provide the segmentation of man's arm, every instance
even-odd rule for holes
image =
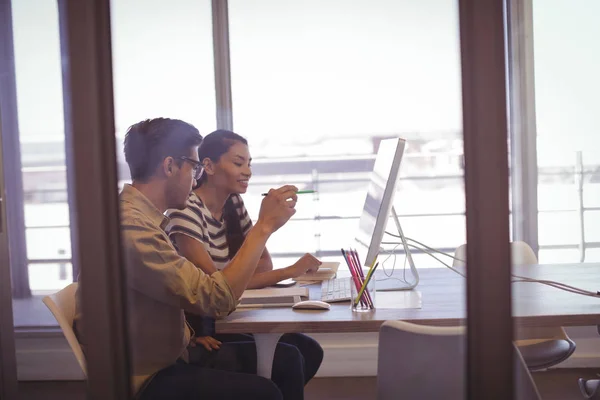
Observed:
[[[181,233],[173,233],[172,237],[178,248],[181,255],[190,261],[205,273],[210,275],[218,271],[218,270],[210,255],[200,240]],[[272,261],[266,247],[258,261],[256,269],[247,286],[247,289],[257,289],[272,285],[282,280],[293,277],[291,271],[287,269],[272,270]]]
[[[318,260],[310,255],[306,255],[293,265],[288,267],[274,270],[272,268],[272,262],[266,247],[258,261],[258,265],[247,286],[247,289],[258,289],[273,285],[283,280],[296,277],[305,273],[310,270],[316,270],[320,264]],[[210,275],[218,271],[209,254],[199,240],[183,234],[177,233],[173,235],[181,254],[199,268],[205,273]],[[265,260],[265,253],[267,256],[267,262],[270,267],[269,270],[260,272],[261,265]]]
[[[259,273],[263,273],[265,272],[272,271],[273,269],[273,265],[271,257],[269,252],[265,246],[265,248],[258,262],[258,264],[255,275]]]
[[[190,261],[205,273],[210,275],[218,271],[216,265],[208,252],[205,248],[202,241],[185,234],[176,232],[176,233],[171,234],[171,237],[178,247],[180,254]],[[272,260],[267,249],[265,248],[260,257],[254,275],[248,287],[253,289],[252,280],[259,274],[272,271],[273,267]],[[285,277],[273,282],[275,283],[283,279],[288,279]]]
[[[222,273],[218,272],[211,275],[204,274],[192,263],[179,255],[161,230],[144,219],[136,219],[130,222],[122,222],[121,230],[129,285],[134,289],[159,301],[179,307],[191,313],[214,317],[221,317],[227,315],[234,310],[239,296],[235,295]]]
[[[255,271],[268,239],[270,235],[286,223],[295,212],[295,207],[297,200],[297,188],[291,185],[287,185],[275,190],[271,189],[268,194],[262,201],[258,220],[255,226],[251,229],[237,253],[227,266],[222,272],[233,291],[234,295],[238,297],[242,295]]]
[[[271,230],[269,229],[259,220],[255,226],[251,229],[237,253],[227,266],[221,272],[229,284],[235,297],[240,298],[255,272],[259,260],[267,241],[271,234]]]
[[[237,300],[242,295],[255,271],[265,245],[271,233],[259,222],[251,230],[248,234],[237,254],[221,272],[227,281],[232,290],[233,295]],[[199,240],[183,234],[176,233],[172,235],[176,242],[181,255],[184,257],[205,273],[211,275],[217,273],[217,269],[209,254]]]
[[[235,256],[223,271],[215,272],[211,276],[222,274],[230,288],[234,298],[239,300],[255,272],[258,263],[270,235],[282,226],[295,212],[296,197],[297,187],[288,185],[275,190],[270,190],[268,195],[262,200],[260,214],[257,223],[248,233],[242,245]],[[188,248],[187,252],[201,254],[206,253],[205,257],[201,256],[197,260],[201,265],[208,255],[205,249],[194,251]],[[211,262],[204,262],[210,269]],[[189,254],[192,258],[199,257]]]

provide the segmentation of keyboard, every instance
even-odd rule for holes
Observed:
[[[349,301],[351,298],[351,288],[350,284],[351,282],[350,277],[345,277],[343,278],[338,278],[323,280],[321,284],[321,301],[332,303],[333,302]]]

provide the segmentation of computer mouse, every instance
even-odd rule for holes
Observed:
[[[301,301],[296,303],[291,307],[294,309],[299,309],[320,310],[329,310],[330,308],[330,304],[322,301],[316,300],[308,300],[304,301]]]

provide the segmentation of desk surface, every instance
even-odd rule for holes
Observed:
[[[270,333],[293,332],[318,333],[335,332],[369,332],[378,331],[382,323],[387,320],[403,320],[425,325],[452,326],[465,323],[466,311],[466,279],[445,268],[419,270],[420,282],[416,289],[422,293],[422,309],[385,309],[381,308],[365,313],[353,313],[349,308],[349,302],[331,304],[330,311],[296,310],[289,308],[268,308],[236,311],[226,318],[217,322],[217,332],[222,333]],[[583,326],[600,324],[600,299],[575,294],[537,283],[512,283],[514,323],[519,326]],[[569,264],[514,267],[512,273],[536,279],[552,280],[595,292],[600,289],[600,264]],[[310,286],[310,299],[320,299],[320,284]]]

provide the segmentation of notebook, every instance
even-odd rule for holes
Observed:
[[[335,278],[340,262],[323,262],[316,273],[309,273],[301,275],[293,279],[296,281],[320,281],[327,280]]]
[[[241,297],[237,308],[252,308],[275,307],[290,307],[296,303],[303,300],[307,300],[309,296],[309,291],[307,287],[292,287],[288,288],[269,288],[245,290]]]

